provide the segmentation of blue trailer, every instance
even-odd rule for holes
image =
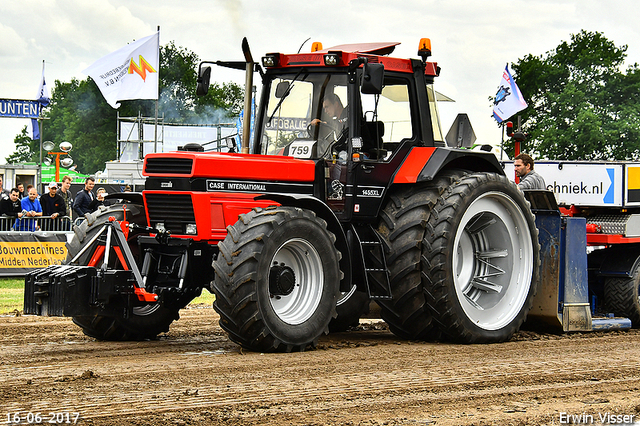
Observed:
[[[549,326],[566,332],[632,328],[640,325],[630,318],[637,319],[639,311],[638,292],[638,266],[640,262],[640,247],[635,238],[624,235],[624,230],[612,225],[628,221],[632,215],[617,211],[603,216],[601,208],[573,207],[559,209],[553,191],[525,191],[536,218],[536,223],[539,233],[541,269],[538,291],[528,318],[528,324]]]

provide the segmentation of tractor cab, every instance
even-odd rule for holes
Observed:
[[[383,56],[392,52],[397,43],[374,43],[355,45],[342,45],[327,49],[315,42],[312,53],[286,55],[278,53],[268,54],[261,61],[266,70],[263,76],[263,88],[259,111],[256,121],[256,135],[250,153],[273,156],[287,156],[315,161],[321,178],[317,180],[316,194],[342,219],[351,220],[351,215],[376,217],[382,199],[395,171],[413,147],[443,146],[432,84],[437,72],[437,66],[424,60],[396,59]]]

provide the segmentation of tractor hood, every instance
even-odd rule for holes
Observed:
[[[156,153],[147,155],[144,160],[143,175],[151,177],[200,177],[263,181],[314,182],[315,161],[281,156],[272,156],[230,153],[172,152],[170,153]]]

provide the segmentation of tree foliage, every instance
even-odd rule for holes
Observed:
[[[92,173],[98,170],[104,169],[104,162],[115,159],[117,146],[116,139],[116,113],[105,101],[96,85],[93,81],[72,79],[68,84],[56,80],[52,95],[48,118],[45,122],[43,136],[45,140],[50,140],[57,144],[63,141],[68,141],[74,146],[70,154],[78,168],[82,173]]]
[[[16,151],[6,158],[7,163],[12,164],[31,162],[35,162],[39,161],[39,141],[32,140],[28,133],[27,126],[24,126],[20,133],[13,139],[16,146]]]
[[[530,107],[519,113],[523,119],[523,131],[529,135],[522,149],[533,153],[538,157],[562,160],[611,160],[640,159],[640,70],[636,63],[623,72],[622,68],[626,57],[627,46],[616,46],[599,32],[583,31],[571,36],[571,42],[563,41],[559,46],[544,55],[536,56],[529,54],[513,65],[514,77]]]
[[[117,112],[107,104],[94,81],[88,78],[84,80],[72,79],[69,83],[56,80],[52,90],[51,103],[44,113],[43,139],[52,141],[57,145],[65,140],[73,144],[71,155],[80,172],[89,174],[104,169],[104,162],[117,159]],[[234,83],[212,83],[208,95],[197,98],[195,92],[199,58],[194,52],[170,42],[160,48],[159,117],[164,117],[165,123],[184,123],[213,124],[232,121],[242,109],[243,88]],[[39,141],[33,141],[28,137],[26,127],[15,139],[16,151],[5,159],[12,164],[28,161],[37,161],[39,157]],[[133,100],[121,102],[119,113],[121,117],[155,117],[155,100]]]

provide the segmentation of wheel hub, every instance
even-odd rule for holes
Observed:
[[[292,293],[295,287],[295,274],[293,269],[283,263],[274,262],[274,265],[271,267],[269,275],[269,290],[272,296],[286,296]]]

